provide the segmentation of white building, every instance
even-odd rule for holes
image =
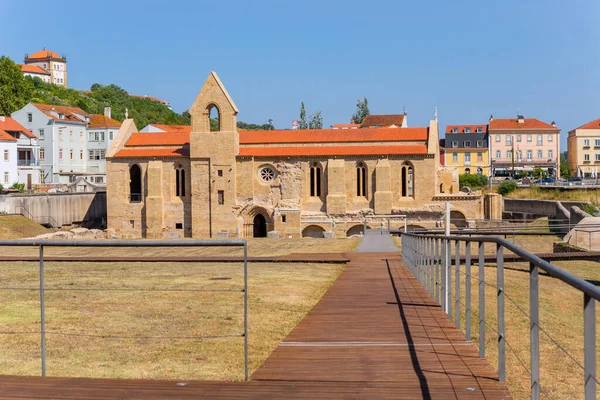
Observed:
[[[66,184],[75,182],[78,177],[83,177],[90,182],[101,184],[105,183],[106,168],[105,154],[120,127],[120,123],[110,117],[110,107],[105,107],[105,115],[99,114],[89,114],[77,107],[56,106],[52,105],[29,103],[22,109],[12,114],[13,118],[32,132],[37,133],[39,145],[39,164],[42,171],[42,183]]]
[[[33,185],[39,184],[41,177],[40,169],[38,160],[39,146],[37,143],[37,137],[21,125],[15,120],[9,117],[0,116],[0,155],[1,159],[0,183],[5,186],[9,186],[16,182],[25,184],[27,189],[31,189]]]
[[[91,114],[88,126],[87,133],[88,140],[87,145],[88,154],[87,155],[88,165],[87,169],[89,173],[95,175],[90,177],[89,181],[97,184],[101,183],[105,183],[106,167],[105,155],[113,140],[121,127],[121,123],[111,118],[111,107],[105,107],[104,114]]]
[[[30,55],[25,54],[24,64],[28,66],[37,66],[50,74],[50,82],[57,85],[67,87],[67,61],[66,56],[60,56],[55,52],[45,49],[34,53]]]
[[[42,68],[36,65],[26,65],[24,64],[20,66],[23,75],[27,76],[36,77],[40,78],[43,81],[47,83],[51,83],[51,74]]]
[[[40,164],[44,172],[42,183],[68,183],[74,180],[76,175],[87,175],[86,167],[87,153],[87,126],[90,120],[90,116],[82,110],[76,107],[57,106],[41,104],[29,103],[23,108],[13,113],[12,117],[25,127],[37,135],[40,148]]]

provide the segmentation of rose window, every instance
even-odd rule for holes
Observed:
[[[260,180],[264,183],[270,183],[275,179],[276,173],[275,169],[271,166],[264,166],[259,169],[259,176]]]

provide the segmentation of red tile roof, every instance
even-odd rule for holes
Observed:
[[[27,57],[28,60],[35,59],[49,59],[47,58],[61,59],[61,57],[56,53],[52,51],[44,49],[41,51],[39,51],[32,54]]]
[[[86,113],[86,112],[77,107],[73,107],[53,105],[32,103],[38,109],[43,112],[49,117],[56,121],[77,122],[81,122],[85,123],[87,121],[81,119],[74,114],[78,114],[85,117],[90,115]],[[53,112],[64,115],[64,119],[61,119],[51,113]]]
[[[362,126],[359,124],[354,124],[350,123],[348,124],[335,124],[333,125],[333,129],[354,129],[359,128]]]
[[[477,133],[475,129],[480,128],[482,129],[482,133],[487,133],[487,125],[484,125],[480,124],[478,125],[447,125],[445,133],[448,134],[452,134],[452,129],[456,128],[457,130],[458,128],[458,133],[465,133],[465,128],[470,128],[471,132],[469,133]]]
[[[520,129],[543,130],[558,130],[558,128],[537,119],[533,118],[525,118],[523,123],[519,123],[517,119],[498,119],[494,118],[489,125],[489,130],[516,130]]]
[[[320,156],[337,156],[370,155],[417,155],[427,154],[427,147],[424,145],[405,145],[400,146],[306,146],[284,147],[252,147],[240,148],[239,156],[269,157]]]
[[[117,129],[121,127],[121,123],[111,118],[106,117],[102,114],[90,114],[90,122],[88,126],[90,128],[115,128]]]
[[[0,130],[0,141],[15,141],[18,140],[13,137],[13,136],[1,129]]]
[[[170,132],[139,132],[133,134],[124,145],[128,147],[143,146],[179,146],[190,142],[190,133]]]
[[[600,129],[600,118],[598,119],[597,119],[581,126],[575,129]]]
[[[187,125],[175,125],[155,124],[149,124],[154,127],[162,130],[166,132],[173,132],[190,133],[191,131],[191,126]]]
[[[4,122],[0,117],[0,129],[7,131],[21,132],[29,138],[37,138],[37,136],[17,122],[17,121],[10,117],[4,117]]]
[[[22,72],[38,74],[43,75],[50,75],[50,73],[38,66],[34,65],[30,65],[22,64],[23,65],[19,65],[21,69]]]
[[[239,132],[240,144],[301,143],[328,143],[337,142],[341,143],[354,142],[382,142],[405,141],[426,141],[428,138],[428,128],[424,127],[417,128],[369,128],[342,130],[334,129],[310,130],[278,130],[256,131],[243,131]]]
[[[123,149],[117,152],[114,156],[116,158],[122,158],[145,157],[189,157],[189,148],[184,148],[160,149]]]
[[[405,114],[382,114],[380,115],[368,115],[363,121],[361,125],[363,127],[373,127],[378,126],[383,127],[387,127],[391,125],[401,126],[405,118]]]

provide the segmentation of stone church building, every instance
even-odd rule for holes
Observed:
[[[445,201],[451,201],[455,218],[482,218],[487,207],[483,197],[459,193],[457,172],[440,166],[438,121],[433,119],[428,127],[414,127],[302,130],[238,131],[236,124],[237,108],[216,73],[211,72],[190,109],[192,127],[164,127],[152,132],[139,132],[131,119],[125,121],[107,153],[107,181],[108,227],[126,238],[236,238],[274,236],[291,237],[343,237],[362,233],[364,216],[369,216],[369,227],[378,227],[387,222],[388,215],[407,215],[409,225],[419,225],[420,220],[441,220]],[[210,117],[213,107],[218,113],[219,127],[211,132]],[[401,219],[391,219],[393,228],[403,226]]]

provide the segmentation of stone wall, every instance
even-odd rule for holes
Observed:
[[[580,208],[576,206],[572,206],[570,210],[570,214],[569,223],[571,225],[575,225],[579,223],[582,220],[587,217],[591,217],[591,216]]]
[[[504,198],[504,212],[515,218],[519,216],[526,218],[555,217],[556,213],[556,205],[557,201],[551,200],[521,199],[516,199]],[[582,207],[587,202],[577,202],[563,201],[562,204],[565,208],[569,209],[573,206]]]

